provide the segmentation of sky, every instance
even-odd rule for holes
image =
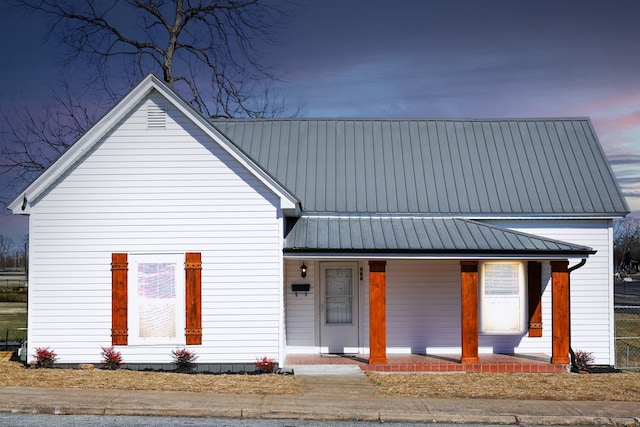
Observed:
[[[640,0],[407,0],[298,0],[278,37],[278,42],[262,48],[262,60],[280,78],[275,85],[290,109],[302,117],[477,118],[590,117],[634,216],[640,215]],[[0,10],[0,48],[3,53],[0,74],[0,109],[25,100],[36,104],[50,100],[50,88],[63,70],[57,44],[46,40],[45,19],[32,14],[25,16],[12,9]],[[24,217],[0,215],[0,233],[21,243],[26,230]],[[15,190],[0,195],[1,200],[8,203],[19,194]]]

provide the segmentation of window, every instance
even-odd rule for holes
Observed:
[[[147,344],[173,344],[202,345],[202,304],[201,299],[202,277],[202,254],[198,252],[188,252],[183,254],[142,254],[112,253],[112,326],[111,331],[112,345]]]
[[[184,254],[132,254],[129,258],[129,310],[130,344],[184,344],[184,335],[185,301],[184,290],[185,286],[184,277]]]
[[[514,261],[502,261],[498,262],[486,262],[482,264],[481,275],[480,300],[480,332],[486,334],[522,334],[525,330],[525,301],[525,291],[524,268],[522,262]]]

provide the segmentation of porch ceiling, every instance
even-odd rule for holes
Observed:
[[[307,253],[331,255],[355,253],[372,254],[385,253],[395,255],[405,254],[414,256],[418,254],[435,256],[480,254],[494,256],[580,256],[584,257],[596,253],[592,248],[493,226],[470,220],[455,218],[385,217],[328,217],[300,217],[286,237],[284,248],[285,254]]]

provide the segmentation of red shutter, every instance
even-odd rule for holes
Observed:
[[[202,345],[201,296],[201,253],[186,253],[185,259],[186,289],[186,327],[185,332],[187,345]]]
[[[128,345],[127,304],[128,300],[127,291],[128,258],[126,253],[113,253],[111,266],[112,276],[112,345]]]
[[[529,337],[542,337],[542,317],[541,298],[542,294],[541,289],[541,263],[534,261],[529,261],[527,271],[528,304],[529,322],[529,328],[528,333]]]

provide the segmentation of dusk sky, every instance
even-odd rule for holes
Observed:
[[[476,118],[590,117],[634,215],[640,217],[640,1],[636,0],[502,0],[498,1],[480,0],[335,0],[299,1],[299,5],[275,46],[265,47],[263,59],[281,79],[277,85],[292,111],[300,107],[300,117]],[[56,43],[42,41],[47,32],[42,18],[4,9],[0,31],[3,67],[0,71],[0,109],[22,101],[47,102],[51,93],[49,87],[62,70]],[[26,222],[7,213],[0,217],[0,233],[20,244],[26,231]],[[5,191],[0,198],[6,204],[18,193]]]

